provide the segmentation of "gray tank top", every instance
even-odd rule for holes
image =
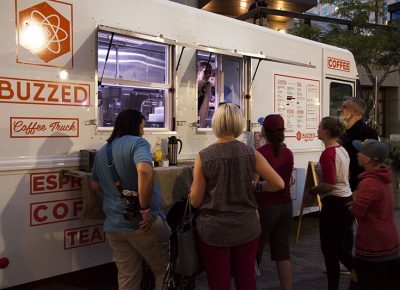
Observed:
[[[199,208],[199,212],[196,222],[196,229],[203,241],[212,246],[227,247],[236,246],[253,240],[259,236],[261,229],[256,212],[257,205],[251,184],[255,170],[255,156],[253,148],[238,141],[214,144],[200,151],[200,158],[202,162],[202,172],[206,180],[206,191],[203,203]]]

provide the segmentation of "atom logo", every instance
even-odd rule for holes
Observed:
[[[43,15],[40,11],[33,10],[31,14],[31,20],[30,25],[38,25],[34,19],[39,18],[43,20],[39,23],[46,31],[48,36],[48,40],[46,48],[50,51],[55,54],[59,54],[61,50],[61,43],[68,39],[68,34],[65,30],[60,27],[60,19],[58,15],[54,14],[47,16]]]
[[[47,63],[71,51],[71,26],[70,21],[46,2],[42,2],[19,12],[19,21],[18,25],[19,33],[19,44],[42,60]]]

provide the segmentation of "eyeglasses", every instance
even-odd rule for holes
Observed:
[[[240,106],[238,104],[230,102],[220,102],[218,105],[218,107],[225,104],[232,104],[236,106],[236,107],[240,109]]]

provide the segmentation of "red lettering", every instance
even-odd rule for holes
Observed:
[[[35,131],[44,131],[46,130],[46,126],[45,125],[41,125],[36,122],[35,123],[31,122],[30,121],[29,125],[24,124],[23,121],[17,121],[13,123],[13,128],[15,132],[19,132],[23,131],[26,135],[31,135],[35,134]]]
[[[60,185],[59,187],[60,189],[64,188],[64,185],[66,185],[70,183],[70,178],[69,176],[65,176],[61,177],[61,174],[59,180]]]
[[[80,229],[79,238],[79,243],[81,244],[90,242],[89,241],[88,236],[89,238],[89,229],[82,229],[81,231]]]
[[[88,92],[86,88],[81,86],[75,86],[74,89],[74,102],[77,103],[83,103],[87,101],[88,99]],[[84,93],[82,94],[84,95],[80,97],[79,91],[80,92]]]
[[[102,234],[99,228],[97,227],[96,226],[93,230],[92,239],[91,237],[91,242],[93,242],[95,240],[101,240],[103,239]]]
[[[32,192],[41,191],[45,190],[44,184],[45,178],[44,176],[32,176]]]
[[[14,95],[14,93],[11,87],[11,83],[8,81],[4,80],[0,80],[0,99],[12,99]],[[8,92],[7,94],[5,93]]]
[[[78,231],[74,230],[76,231],[70,231],[65,234],[69,237],[70,237],[70,245],[73,246],[75,245],[75,239],[78,234]]]
[[[79,201],[74,201],[73,204],[73,217],[78,216],[78,213],[83,210],[83,200],[77,200]]]
[[[328,58],[328,68],[345,71],[350,71],[350,62],[345,60],[336,59],[332,58]]]
[[[41,210],[45,210],[45,211],[49,208],[45,205],[39,205],[39,206],[35,208],[33,214],[33,218],[38,222],[43,222],[47,220],[49,218],[45,215],[41,216],[39,216],[39,211]]]
[[[71,99],[66,97],[70,97],[71,95],[71,91],[70,93],[71,87],[72,86],[62,85],[61,90],[62,92],[61,97],[62,95],[62,100],[63,102],[70,103],[71,101]]]
[[[22,92],[21,87],[22,86],[21,82],[17,82],[17,98],[19,98],[21,100],[28,100],[30,97],[30,83],[26,82],[25,85],[25,95],[23,96],[22,97],[21,90]]]
[[[81,178],[71,177],[71,186],[72,188],[77,187],[81,187]]]
[[[57,176],[55,175],[49,175],[48,177],[47,175],[46,181],[47,183],[46,190],[53,190],[57,189]]]
[[[54,96],[57,90],[58,86],[57,84],[48,84],[48,87],[51,88],[52,88],[52,90],[49,95],[48,100],[50,102],[58,102],[58,99],[56,98],[54,98]]]
[[[34,82],[33,85],[34,87],[38,87],[38,89],[33,99],[35,101],[45,101],[45,98],[44,97],[40,97],[41,94],[45,87],[45,84],[41,83],[38,83]]]
[[[66,217],[68,213],[68,208],[66,204],[64,203],[59,203],[55,205],[53,209],[53,216],[57,219],[62,219]],[[59,209],[61,209],[61,213],[59,213]]]

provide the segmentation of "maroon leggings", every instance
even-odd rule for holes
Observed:
[[[210,290],[231,290],[231,273],[233,273],[235,280],[236,290],[256,290],[255,267],[256,255],[258,247],[259,238],[243,244],[233,247],[219,247],[208,245],[197,235],[197,241],[203,264],[207,274],[208,284]]]

